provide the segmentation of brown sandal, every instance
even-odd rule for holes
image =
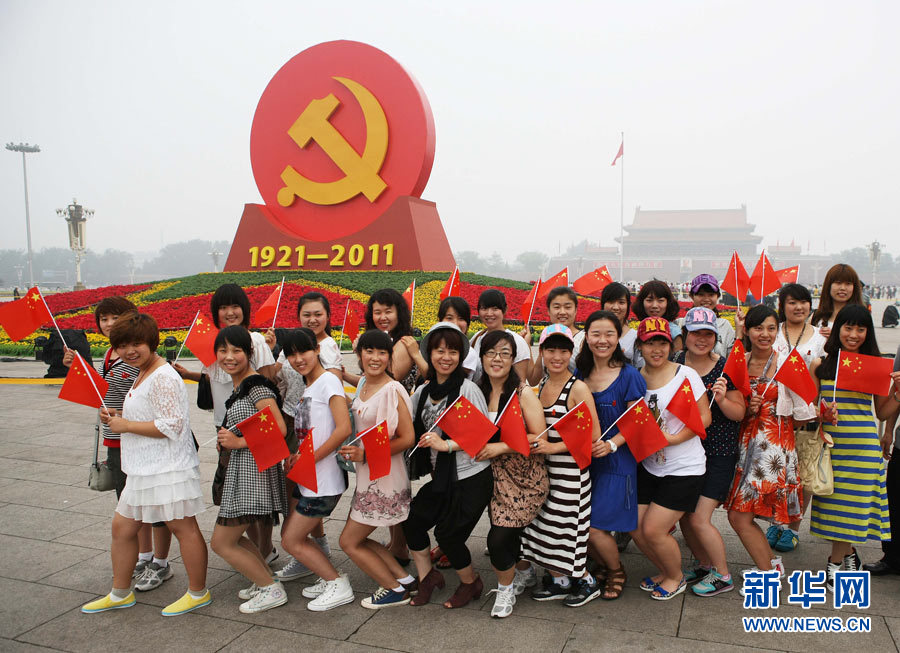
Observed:
[[[479,575],[472,583],[461,583],[449,600],[444,603],[444,607],[450,609],[463,607],[473,600],[480,598],[483,591],[483,582]]]
[[[608,570],[608,574],[605,580],[605,584],[601,599],[606,600],[614,600],[619,598],[624,589],[625,584],[627,580],[627,575],[623,566],[621,566],[617,569],[612,569]]]
[[[410,600],[410,605],[415,606],[420,606],[428,603],[435,588],[443,588],[445,585],[445,580],[442,574],[435,569],[433,567],[426,576],[419,583],[417,595]]]

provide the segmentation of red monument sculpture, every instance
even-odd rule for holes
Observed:
[[[250,150],[253,173],[264,204],[246,204],[224,270],[401,270],[408,269],[453,270],[455,262],[434,203],[420,198],[430,175],[434,157],[435,133],[431,109],[422,88],[398,62],[373,46],[351,41],[334,41],[313,46],[290,59],[269,82],[258,104],[251,129]]]

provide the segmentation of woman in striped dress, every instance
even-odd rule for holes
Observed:
[[[535,443],[534,452],[545,455],[549,484],[549,495],[534,521],[523,531],[521,544],[522,558],[549,570],[543,579],[543,586],[532,593],[532,598],[539,601],[561,599],[571,608],[583,605],[599,595],[602,588],[586,569],[590,525],[591,483],[589,468],[580,469],[554,427],[554,423],[583,400],[592,416],[594,427],[593,439],[600,438],[599,422],[594,412],[593,398],[587,385],[573,376],[568,368],[574,346],[574,338],[570,329],[563,324],[553,324],[545,328],[540,337],[540,350],[543,367],[550,375],[540,385],[540,398],[548,430],[546,435]]]
[[[849,367],[838,366],[838,356],[852,353],[879,356],[871,314],[862,306],[849,304],[839,311],[824,349],[827,356],[813,363],[813,372],[819,383],[820,393],[825,401],[833,400],[822,416],[824,431],[834,443],[831,455],[834,478],[834,492],[826,496],[813,496],[810,531],[813,535],[832,541],[832,551],[827,563],[827,587],[833,589],[834,575],[837,570],[858,570],[860,561],[853,546],[870,540],[883,541],[891,539],[886,484],[886,467],[879,438],[876,419],[885,419],[897,409],[898,403],[889,396],[873,396],[866,393],[841,390],[841,376],[849,373]],[[900,373],[893,372],[894,384],[900,380]],[[896,384],[890,389],[896,393]]]

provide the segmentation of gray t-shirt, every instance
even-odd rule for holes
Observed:
[[[426,385],[421,385],[413,394],[411,398],[414,412],[417,409],[420,399],[426,402],[422,412],[422,420],[426,428],[442,436],[440,427],[435,428],[434,423],[448,405],[445,397],[435,404],[427,397],[423,399],[423,389]],[[463,450],[459,449],[456,453],[457,478],[461,480],[475,475],[491,465],[489,461],[476,462]],[[480,389],[469,379],[463,381],[460,391],[460,395],[468,400],[481,412],[486,415],[488,413],[486,401]],[[430,452],[432,465],[435,464],[437,453],[433,448]],[[423,434],[416,433],[417,438]]]

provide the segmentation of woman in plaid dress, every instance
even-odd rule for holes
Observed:
[[[259,473],[253,455],[236,425],[268,406],[283,438],[286,428],[280,411],[281,399],[274,384],[257,373],[250,365],[253,345],[248,331],[241,326],[229,326],[220,331],[215,342],[218,366],[232,376],[235,391],[226,402],[226,415],[218,433],[218,446],[232,450],[224,481],[220,509],[211,541],[212,549],[254,584],[239,593],[239,597],[247,601],[239,606],[242,613],[260,612],[287,603],[287,596],[280,582],[274,578],[257,546],[244,534],[251,524],[275,524],[286,509],[287,503],[283,468],[280,462]]]

